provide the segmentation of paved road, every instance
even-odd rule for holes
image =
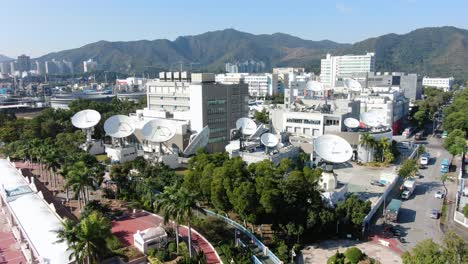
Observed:
[[[418,184],[413,194],[410,199],[403,202],[399,217],[399,225],[406,233],[405,239],[407,242],[402,245],[405,250],[409,250],[422,240],[430,238],[440,244],[443,238],[443,233],[440,229],[438,220],[430,218],[431,209],[437,209],[441,211],[443,200],[435,198],[435,192],[439,190],[443,190],[443,186],[440,180],[441,173],[439,171],[441,161],[445,158],[450,158],[450,154],[442,147],[442,140],[430,137],[426,148],[431,156],[431,161],[429,166],[425,169],[420,170],[420,173],[423,177],[417,180]]]

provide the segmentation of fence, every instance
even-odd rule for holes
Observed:
[[[253,241],[253,243],[257,245],[261,250],[267,256],[276,264],[282,264],[283,262],[272,252],[253,234],[246,228],[240,224],[227,217],[217,214],[209,210],[204,209],[204,210],[207,214],[207,215],[216,217],[221,219],[230,225],[241,231],[248,237]]]
[[[262,264],[262,263],[257,257],[254,253],[251,257],[252,262],[256,264]],[[237,243],[243,247],[248,247],[239,239],[238,238]]]

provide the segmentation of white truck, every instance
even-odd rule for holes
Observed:
[[[403,199],[409,199],[414,191],[416,187],[416,180],[412,179],[408,179],[410,180],[407,180],[403,183],[401,197]]]

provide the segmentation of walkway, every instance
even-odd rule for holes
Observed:
[[[20,246],[15,239],[4,215],[0,209],[0,264],[10,264],[27,263],[20,249]]]
[[[126,246],[133,245],[133,235],[138,230],[142,231],[148,228],[158,226],[163,224],[163,217],[145,212],[140,212],[119,220],[117,220],[112,222],[112,233],[116,235],[122,242]],[[200,250],[204,252],[208,264],[221,263],[220,259],[216,252],[209,242],[194,229],[192,229],[192,246],[196,251]],[[188,239],[188,228],[184,226],[179,226],[179,232],[183,239]]]

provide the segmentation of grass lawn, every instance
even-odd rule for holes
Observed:
[[[187,169],[178,169],[174,171],[176,172],[174,173],[184,176],[190,171]]]
[[[108,160],[109,159],[106,154],[99,154],[101,155],[96,155],[96,159],[100,162],[104,162]]]

